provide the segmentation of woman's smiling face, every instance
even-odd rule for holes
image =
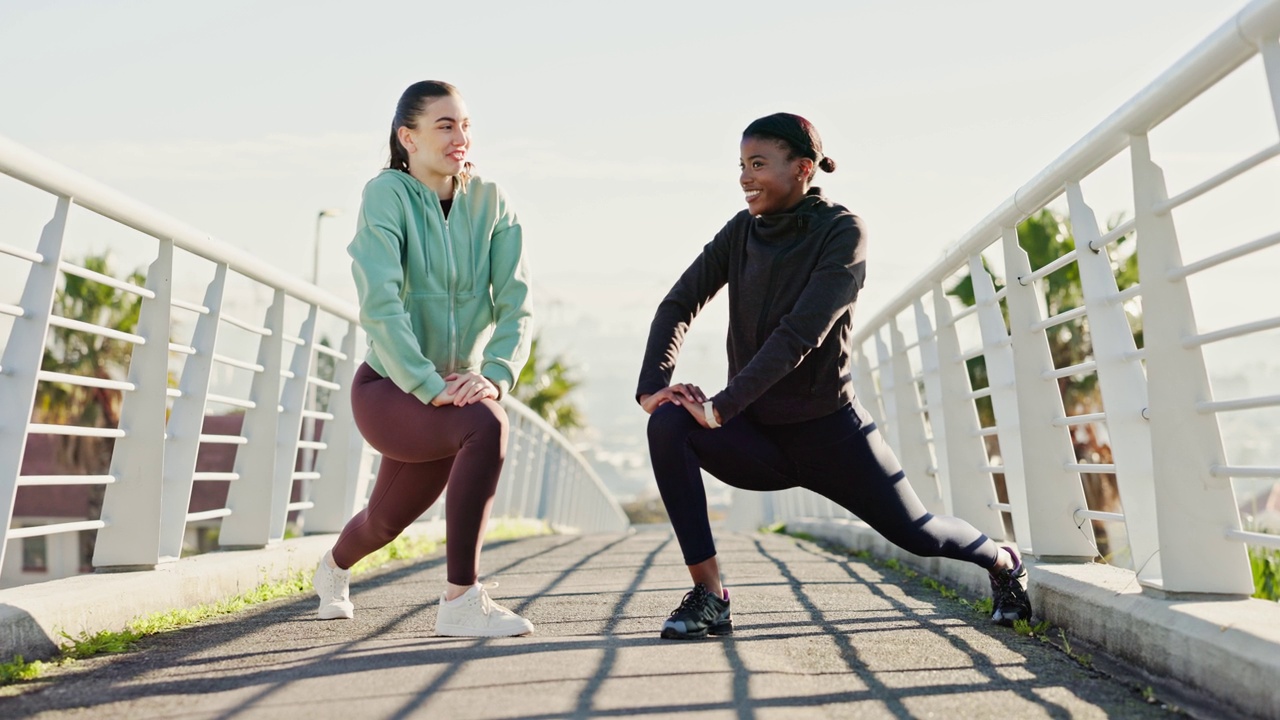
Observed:
[[[746,137],[741,141],[740,168],[740,184],[744,192],[748,208],[753,215],[765,215],[784,211],[799,203],[808,189],[808,182],[812,172],[812,160],[800,157],[790,157],[790,150],[784,142],[769,137]]]

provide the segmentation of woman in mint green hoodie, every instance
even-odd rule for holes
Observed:
[[[461,636],[504,636],[531,633],[532,623],[493,602],[477,579],[482,535],[492,504],[506,449],[507,416],[497,401],[511,389],[529,354],[531,310],[528,273],[522,258],[522,230],[501,189],[474,175],[466,158],[470,145],[470,120],[458,89],[444,82],[424,81],[410,86],[400,99],[390,133],[390,165],[365,186],[356,236],[348,247],[359,297],[361,323],[370,341],[366,358],[353,380],[351,398],[356,424],[367,441],[384,455],[369,504],[346,525],[333,549],[322,558],[314,577],[321,619],[352,618],[348,569],[361,558],[390,542],[432,505],[446,488],[447,586],[441,598],[435,634]]]

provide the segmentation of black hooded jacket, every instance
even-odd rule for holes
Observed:
[[[847,209],[824,198],[818,188],[811,188],[800,204],[787,213],[754,217],[746,209],[733,217],[686,270],[660,304],[652,322],[638,384],[637,398],[668,387],[683,340],[692,320],[726,283],[729,288],[728,385],[711,399],[723,422],[745,411],[750,419],[763,424],[793,423],[828,415],[853,401],[851,342],[854,305],[865,278],[866,243],[861,220]]]

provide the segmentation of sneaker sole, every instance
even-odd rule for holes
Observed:
[[[318,615],[319,619],[323,620],[346,619],[353,619],[353,605],[350,603],[339,603],[319,608]]]
[[[732,622],[723,625],[715,626],[704,629],[700,632],[690,633],[683,633],[673,628],[668,627],[664,627],[659,636],[664,639],[692,640],[705,638],[709,635],[714,636],[733,635],[733,629]]]
[[[481,629],[459,626],[436,626],[435,636],[454,637],[514,637],[528,635],[534,631],[533,626],[505,630],[498,628],[485,628]]]

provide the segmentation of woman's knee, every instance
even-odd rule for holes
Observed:
[[[647,431],[650,447],[667,446],[674,444],[683,443],[691,432],[701,427],[690,415],[684,407],[669,402],[660,406],[650,415]]]
[[[507,413],[496,401],[487,399],[460,408],[463,420],[469,426],[468,442],[480,442],[493,445],[500,451],[505,448],[509,425]]]

